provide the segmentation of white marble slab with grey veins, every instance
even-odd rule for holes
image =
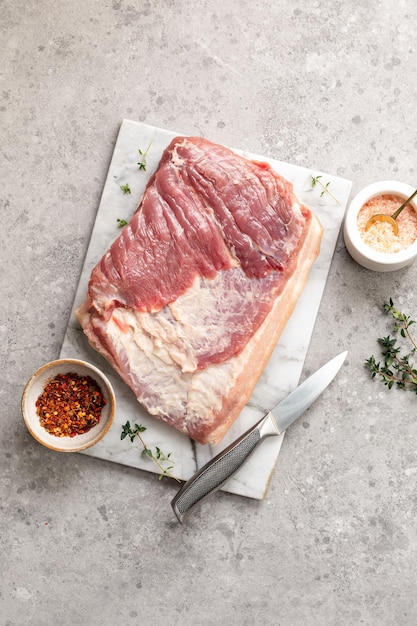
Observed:
[[[128,438],[121,441],[120,436],[123,424],[128,420],[132,423],[139,423],[146,427],[144,437],[149,447],[157,446],[165,452],[171,452],[175,475],[182,480],[188,479],[193,473],[256,421],[297,386],[303,366],[351,189],[351,181],[310,169],[236,150],[247,157],[268,162],[279,173],[292,182],[296,195],[316,213],[325,230],[320,254],[312,269],[306,286],[269,362],[248,403],[222,442],[215,447],[199,445],[167,425],[149,416],[136,400],[133,393],[121,380],[102,357],[90,348],[78,323],[72,313],[63,343],[60,356],[79,358],[97,365],[105,372],[114,386],[117,402],[116,416],[111,429],[103,440],[82,453],[158,474],[158,469],[152,461],[142,455],[139,441],[132,444]],[[177,133],[125,119],[121,125],[102,195],[74,303],[73,310],[85,299],[90,272],[119,233],[117,218],[129,220],[138,204],[149,178],[157,167],[163,151]],[[268,439],[261,444],[244,467],[222,488],[226,491],[255,499],[265,498],[283,440],[283,436]],[[321,175],[324,183],[330,182],[330,188],[339,204],[326,193],[321,195],[319,187],[312,188],[311,176]],[[141,157],[138,150],[145,151],[151,141],[151,146],[146,158],[146,171],[138,167]],[[131,195],[124,195],[119,186],[127,184],[131,190]]]

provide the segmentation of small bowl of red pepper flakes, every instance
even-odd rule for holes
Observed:
[[[77,359],[59,359],[43,366],[35,372],[26,385],[22,397],[22,414],[28,430],[39,443],[53,450],[67,452],[77,452],[92,446],[102,439],[109,430],[114,418],[116,401],[111,382],[96,366]]]

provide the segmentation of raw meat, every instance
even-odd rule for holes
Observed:
[[[86,302],[75,312],[92,346],[106,357],[148,411],[201,443],[218,443],[246,402],[264,367],[305,283],[311,265],[318,254],[322,232],[320,224],[310,210],[295,198],[291,184],[265,164],[250,161],[221,146],[200,138],[179,137],[173,140],[164,153],[156,173],[152,176],[139,206],[132,219],[92,272]]]

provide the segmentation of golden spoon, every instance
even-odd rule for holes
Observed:
[[[391,215],[383,214],[376,214],[369,219],[365,226],[365,231],[367,231],[374,222],[383,221],[391,223],[395,235],[398,235],[398,224],[396,220],[401,212],[410,202],[417,194],[417,190],[415,190],[413,194]]]

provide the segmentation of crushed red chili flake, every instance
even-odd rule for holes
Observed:
[[[57,375],[47,383],[36,402],[37,413],[40,418],[40,424],[51,434],[58,437],[71,437],[88,432],[91,428],[99,423],[102,409],[106,403],[98,383],[89,376],[81,376],[75,373]]]

